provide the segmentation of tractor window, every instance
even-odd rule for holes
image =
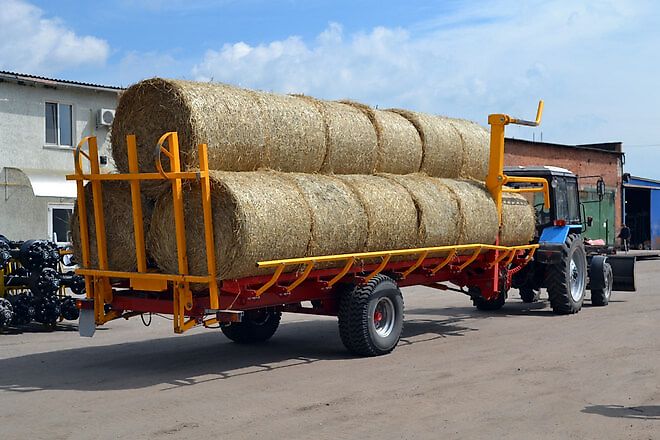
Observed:
[[[569,220],[570,218],[568,206],[567,191],[567,187],[565,178],[560,178],[554,177],[552,183],[554,189],[555,201],[556,219],[560,219]]]
[[[580,213],[579,208],[578,195],[577,182],[569,178],[566,183],[566,191],[568,207],[568,215],[567,219],[572,223],[576,223],[580,222]]]

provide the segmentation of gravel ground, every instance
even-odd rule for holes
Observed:
[[[439,439],[537,439],[660,439],[660,261],[638,262],[638,293],[616,293],[608,308],[591,307],[588,300],[578,316],[554,316],[547,302],[524,305],[513,290],[503,310],[491,313],[477,312],[465,296],[420,287],[405,289],[406,321],[402,342],[391,355],[375,358],[355,358],[343,349],[334,318],[287,315],[273,340],[261,346],[240,346],[230,342],[216,330],[197,329],[181,336],[172,335],[170,322],[156,317],[148,329],[138,320],[110,322],[91,339],[79,339],[74,325],[49,334],[36,327],[20,333],[0,334],[0,439],[182,439],[191,437],[286,439]]]

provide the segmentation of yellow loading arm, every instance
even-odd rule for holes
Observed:
[[[543,111],[544,103],[540,99],[538,107],[535,121],[530,121],[514,118],[504,114],[490,114],[487,121],[491,125],[489,170],[486,180],[486,186],[496,203],[500,227],[502,223],[502,192],[542,192],[544,196],[544,207],[549,210],[550,202],[548,183],[546,179],[533,177],[511,177],[504,174],[505,125],[512,124],[535,127],[540,125]],[[508,188],[504,186],[508,183],[515,183],[528,183],[539,184],[541,187],[519,188]]]

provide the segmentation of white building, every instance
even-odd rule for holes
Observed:
[[[35,238],[47,238],[62,242],[68,241],[69,219],[75,202],[76,188],[74,181],[66,181],[65,176],[74,170],[73,149],[84,136],[97,135],[102,170],[111,171],[109,130],[121,88],[46,78],[0,70],[0,233],[13,241]]]

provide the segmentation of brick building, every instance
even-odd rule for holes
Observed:
[[[603,238],[608,244],[613,244],[622,222],[622,186],[624,155],[621,142],[616,142],[595,144],[569,145],[506,138],[505,147],[505,166],[532,166],[549,165],[565,168],[579,176],[580,200],[584,202],[585,215],[593,217],[593,224],[585,231],[585,236],[589,238]],[[596,184],[599,177],[604,180],[606,189],[603,200],[599,201],[596,191]]]

